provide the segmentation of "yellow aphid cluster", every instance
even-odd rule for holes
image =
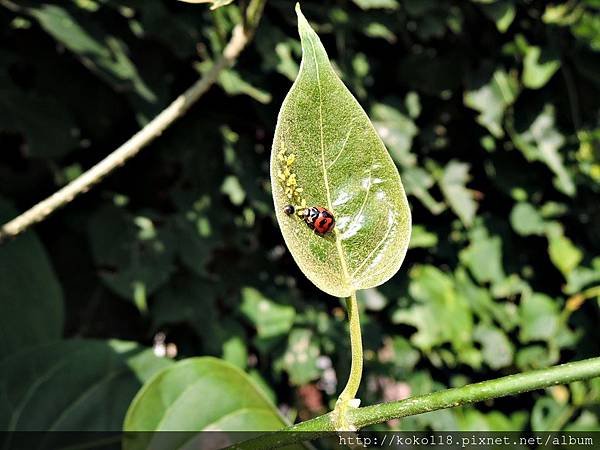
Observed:
[[[292,167],[296,159],[295,153],[286,154],[285,147],[278,152],[277,158],[281,165],[281,168],[277,171],[277,176],[284,190],[286,196],[297,211],[301,211],[306,208],[306,200],[302,197],[303,188],[298,185],[297,179]]]

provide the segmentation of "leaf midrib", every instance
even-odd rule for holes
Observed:
[[[325,162],[323,127],[322,98],[322,90],[319,69],[319,65],[316,54],[314,43],[311,35],[306,37],[312,48],[313,56],[315,67],[319,99],[319,124],[320,138],[321,160],[321,166],[323,173],[324,182],[326,190],[327,202],[328,209],[333,215],[335,218],[335,212],[332,205],[328,177],[327,168]],[[338,229],[334,229],[334,237],[336,245],[336,248],[342,269],[343,276],[345,284],[354,290],[348,270],[341,241],[339,237]]]

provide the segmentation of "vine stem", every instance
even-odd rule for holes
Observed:
[[[386,403],[349,410],[350,420],[359,428],[400,418],[492,399],[544,388],[555,385],[594,378],[600,376],[600,357],[585,360],[513,375],[418,396],[399,401]],[[326,414],[284,429],[279,432],[269,433],[231,447],[239,450],[271,449],[316,438],[336,430],[332,411]]]
[[[216,81],[223,70],[233,65],[242,51],[251,40],[259,23],[266,0],[251,0],[246,10],[243,24],[238,24],[234,29],[231,37],[220,56],[209,71],[178,97],[143,128],[105,158],[68,184],[14,219],[10,221],[0,228],[0,243],[8,238],[15,237],[33,225],[43,220],[54,211],[70,202],[79,195],[86,192],[94,185],[134,156],[142,149],[159,136],[191,107]],[[17,7],[7,0],[1,0],[1,4],[12,9]]]

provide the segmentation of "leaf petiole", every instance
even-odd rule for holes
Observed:
[[[363,355],[362,340],[360,324],[359,310],[355,291],[353,291],[346,301],[347,305],[351,350],[351,368],[347,383],[344,389],[337,400],[333,414],[335,427],[337,431],[351,431],[355,429],[354,425],[348,421],[347,414],[349,408],[357,408],[360,401],[355,398],[361,382],[363,367]]]

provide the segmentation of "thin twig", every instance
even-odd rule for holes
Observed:
[[[50,196],[6,224],[0,230],[0,242],[18,235],[33,225],[43,220],[54,211],[70,202],[79,195],[86,192],[94,185],[134,156],[143,148],[159,136],[180,117],[214,84],[223,70],[233,65],[242,51],[251,39],[258,24],[264,7],[265,0],[252,0],[248,8],[248,18],[246,27],[240,24],[235,27],[230,40],[224,49],[222,54],[209,71],[131,138],[101,161],[74,180]]]

